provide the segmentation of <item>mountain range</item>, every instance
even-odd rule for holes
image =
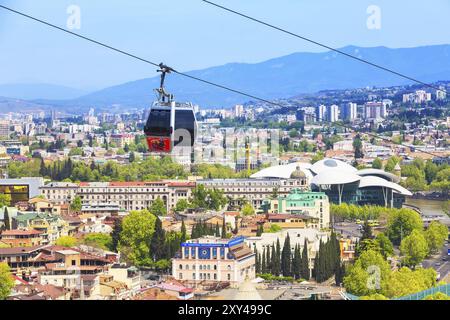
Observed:
[[[266,99],[288,98],[303,93],[311,93],[331,89],[348,89],[372,86],[381,87],[399,85],[414,84],[411,81],[331,51],[319,53],[297,53],[254,64],[242,63],[232,63],[200,70],[185,72],[190,75],[236,89]],[[385,47],[375,47],[367,48],[352,46],[345,47],[339,50],[427,83],[450,79],[450,44],[418,47],[393,49]],[[91,107],[101,110],[142,108],[150,105],[155,98],[153,89],[159,87],[159,76],[121,84],[75,98],[61,99],[41,95],[45,99],[32,100],[33,105],[38,104],[68,109],[76,107],[82,110]],[[204,108],[212,108],[227,107],[250,100],[246,97],[171,73],[167,78],[166,87],[169,92],[173,93],[178,101],[190,101]],[[0,85],[0,96],[11,96],[4,93]],[[21,97],[26,100],[26,96],[22,95],[13,98]]]

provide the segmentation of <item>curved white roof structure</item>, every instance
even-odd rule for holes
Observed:
[[[323,171],[319,174],[313,177],[310,183],[318,186],[323,185],[340,185],[352,183],[362,180],[360,176],[353,173],[332,169],[329,169]]]
[[[372,169],[368,168],[370,169],[363,169],[358,171],[357,174],[361,176],[380,176],[383,178],[391,181],[397,183],[400,181],[400,178],[394,174],[387,172],[383,170],[377,169]]]
[[[376,176],[363,176],[360,181],[359,188],[370,187],[381,187],[388,188],[394,190],[394,192],[401,194],[401,195],[410,196],[412,195],[412,193],[403,187],[397,184]]]
[[[268,178],[285,179],[289,179],[294,171],[299,167],[305,174],[308,179],[313,178],[309,170],[308,170],[311,166],[311,164],[305,163],[295,162],[297,163],[292,163],[285,165],[280,165],[267,168],[261,170],[254,174],[249,177],[254,179],[261,178]]]
[[[356,173],[357,169],[346,163],[342,161],[334,159],[329,158],[325,158],[325,159],[319,161],[313,164],[310,169],[313,173],[317,175],[323,172],[323,171],[332,169],[336,172]]]

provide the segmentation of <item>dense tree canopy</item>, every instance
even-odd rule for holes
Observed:
[[[0,300],[4,300],[10,295],[11,291],[14,286],[14,281],[9,267],[8,264],[0,262]]]
[[[55,244],[58,246],[68,247],[68,248],[76,246],[78,242],[76,238],[69,236],[63,236],[57,239]]]
[[[401,252],[404,257],[403,262],[409,266],[414,267],[423,261],[426,256],[428,255],[429,249],[426,239],[422,232],[418,230],[413,230],[411,234],[404,238],[401,243],[400,248]]]
[[[122,231],[120,236],[119,249],[121,253],[125,255],[125,259],[133,264],[140,266],[143,265],[151,265],[152,261],[150,254],[150,242],[155,229],[156,216],[152,214],[147,210],[140,211],[131,211],[129,215],[124,218],[122,222]]]
[[[448,237],[448,227],[443,224],[437,221],[433,221],[425,232],[425,236],[430,252],[430,253],[434,253],[438,252],[441,247],[443,246],[445,241]]]
[[[422,231],[423,229],[423,223],[421,218],[419,214],[413,210],[407,209],[398,209],[400,210],[395,210],[390,214],[388,218],[387,235],[392,242],[396,245],[400,244],[401,240],[409,235],[415,230]]]

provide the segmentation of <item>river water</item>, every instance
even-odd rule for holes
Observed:
[[[406,204],[412,205],[420,208],[423,213],[444,213],[443,209],[443,205],[445,201],[439,200],[418,199],[414,199],[408,198],[406,200]]]

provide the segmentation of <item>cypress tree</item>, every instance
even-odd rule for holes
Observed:
[[[225,239],[227,238],[226,228],[225,217],[223,217],[222,226],[222,238]]]
[[[306,280],[309,280],[310,278],[309,258],[308,255],[308,243],[306,237],[305,238],[302,255],[301,256],[301,277]]]
[[[271,274],[275,274],[274,267],[275,269],[275,261],[273,261],[276,255],[275,250],[275,246],[276,245],[272,244],[272,250],[269,249],[271,248],[267,248],[267,254],[266,259],[267,257],[267,272]]]
[[[281,251],[279,239],[277,239],[277,243],[275,247],[274,245],[272,248],[272,274],[276,276],[280,276],[281,272],[281,269],[280,252]]]
[[[324,245],[322,241],[320,239],[319,250],[316,257],[317,261],[317,270],[315,271],[315,275],[316,281],[320,283],[323,282],[325,268],[324,257]]]
[[[156,261],[162,259],[167,258],[169,258],[165,256],[166,252],[164,248],[165,246],[165,232],[163,228],[162,227],[162,223],[158,216],[156,216],[155,226],[155,230],[154,233],[150,242],[150,255],[153,256]]]
[[[4,214],[4,225],[6,230],[11,230],[10,218],[9,215],[8,209],[9,208],[5,207]]]
[[[182,221],[181,230],[181,243],[183,243],[187,240],[186,227],[184,222],[184,218]]]
[[[113,252],[118,252],[118,247],[120,240],[120,235],[122,231],[122,223],[120,219],[115,219],[114,222],[113,230],[111,234],[112,240],[111,248]]]
[[[156,216],[155,226],[155,230],[150,243],[151,254],[158,260],[165,258],[164,253],[164,249],[166,240],[166,236],[165,231],[162,227],[162,223],[160,219]]]
[[[264,247],[262,255],[261,268],[261,273],[263,274],[267,273],[266,256],[266,248]]]
[[[282,252],[281,255],[281,271],[284,277],[285,276],[290,276],[291,274],[291,253],[290,240],[289,233],[288,233],[285,239]]]
[[[40,174],[43,178],[44,177],[47,175],[47,169],[44,161],[41,157],[40,168]]]
[[[335,274],[335,282],[337,286],[339,286],[343,283],[343,279],[345,275],[345,264],[343,263],[339,264],[339,265]]]
[[[216,237],[220,237],[221,236],[220,234],[220,230],[218,222],[216,222],[215,231],[215,235]]]
[[[301,257],[300,248],[298,244],[295,247],[294,253],[292,261],[292,268],[291,266],[292,274],[296,280],[297,279],[301,278]]]

